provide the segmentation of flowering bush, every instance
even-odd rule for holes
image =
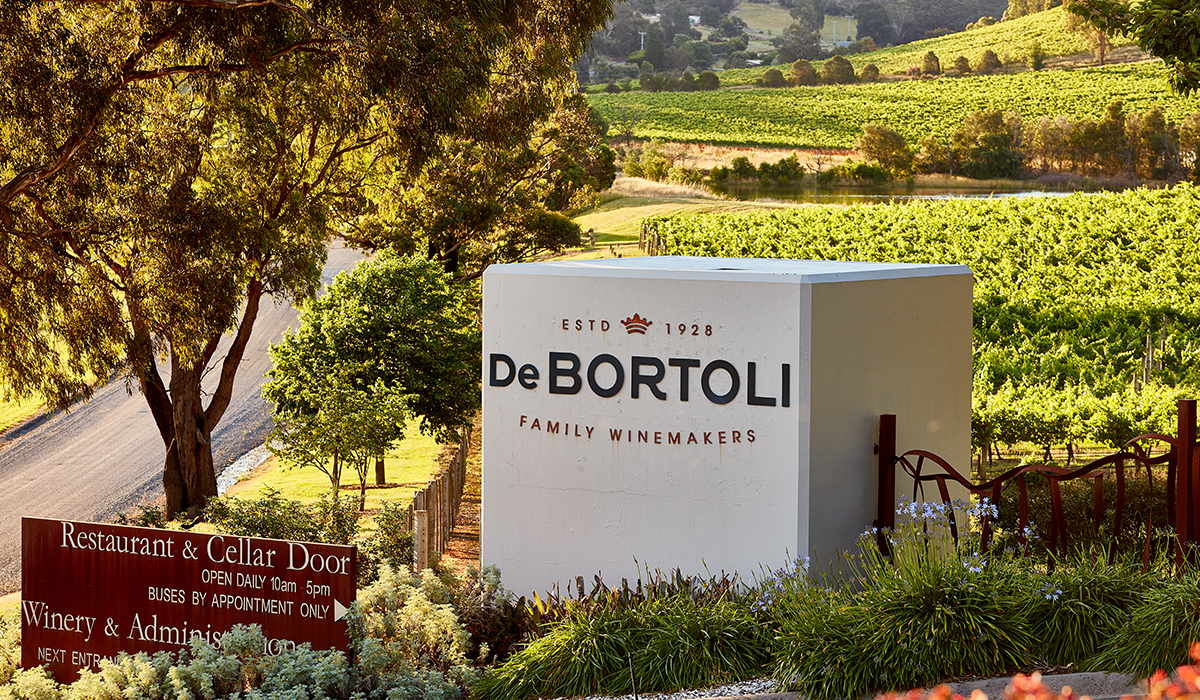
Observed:
[[[254,700],[290,700],[304,698],[355,698],[361,700],[460,700],[466,685],[476,680],[477,672],[463,654],[469,642],[449,603],[451,592],[431,571],[420,577],[385,566],[378,581],[359,592],[360,599],[348,615],[354,664],[339,650],[313,650],[306,644],[274,656],[264,654],[264,636],[258,626],[236,626],[221,637],[219,648],[198,637],[176,654],[120,654],[112,661],[102,661],[99,672],[84,671],[77,682],[67,685],[57,684],[42,667],[16,671],[18,639],[11,633],[15,620],[6,618],[0,628],[0,700],[176,700],[180,698],[250,698]]]
[[[978,525],[984,515],[994,516],[994,507],[985,500],[975,503],[957,502],[951,507],[929,502],[903,502],[895,531],[884,533],[890,556],[879,550],[873,529],[862,534],[859,553],[846,558],[852,575],[847,582],[833,587],[799,574],[784,584],[771,606],[780,626],[775,648],[775,677],[781,689],[793,687],[809,698],[858,697],[875,689],[922,686],[950,676],[989,675],[1019,667],[1034,642],[1028,623],[1026,578],[1012,557],[990,557],[971,549],[966,537],[957,542],[949,535],[952,517],[965,529]]]

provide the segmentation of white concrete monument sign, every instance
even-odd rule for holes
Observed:
[[[490,266],[484,274],[483,382],[484,398],[482,562],[500,566],[507,586],[523,595],[600,572],[610,585],[638,575],[638,563],[654,568],[754,574],[760,566],[776,567],[788,557],[816,553],[825,561],[837,550],[847,550],[876,516],[877,467],[872,451],[880,413],[899,414],[899,447],[929,449],[957,464],[969,462],[973,275],[966,266],[665,257],[644,258]]]

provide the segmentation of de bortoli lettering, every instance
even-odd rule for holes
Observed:
[[[664,359],[650,356],[630,356],[627,362],[609,353],[597,354],[586,363],[575,353],[550,351],[546,366],[546,388],[550,394],[574,395],[580,393],[585,386],[598,397],[613,398],[627,388],[630,399],[639,399],[646,394],[664,402],[670,395],[682,402],[689,401],[696,385],[709,402],[721,405],[731,403],[742,394],[743,376],[745,380],[745,400],[748,405],[789,407],[791,392],[790,364],[782,363],[777,373],[764,369],[761,373],[757,362],[746,362],[743,375],[738,366],[722,358],[703,362],[698,358],[675,357]],[[503,388],[515,383],[527,390],[537,390],[544,374],[537,365],[528,362],[519,366],[508,354],[492,352],[489,356],[488,381],[490,387]]]

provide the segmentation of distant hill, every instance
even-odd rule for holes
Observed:
[[[962,55],[974,65],[986,50],[991,49],[1003,60],[1007,57],[1011,60],[1024,61],[1038,45],[1047,56],[1064,56],[1086,51],[1087,47],[1079,35],[1065,30],[1062,7],[1051,9],[989,26],[847,57],[857,70],[869,63],[874,63],[882,73],[902,73],[911,66],[920,66],[925,53],[932,51],[939,57],[944,70],[950,67],[954,59]],[[752,84],[767,69],[760,67],[744,69],[732,69],[719,73],[722,86]],[[1129,40],[1113,39],[1112,46],[1117,47],[1129,44]]]

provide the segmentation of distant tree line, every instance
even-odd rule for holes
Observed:
[[[981,179],[1009,178],[1063,171],[1088,176],[1108,176],[1163,180],[1195,177],[1200,141],[1200,113],[1191,114],[1180,123],[1170,122],[1158,105],[1141,114],[1125,113],[1122,101],[1110,102],[1101,120],[1073,120],[1064,115],[1025,121],[1018,114],[996,111],[971,113],[960,128],[944,139],[932,134],[921,139],[914,150],[897,131],[885,126],[867,125],[859,141],[859,150],[866,158],[895,173],[943,173]]]

